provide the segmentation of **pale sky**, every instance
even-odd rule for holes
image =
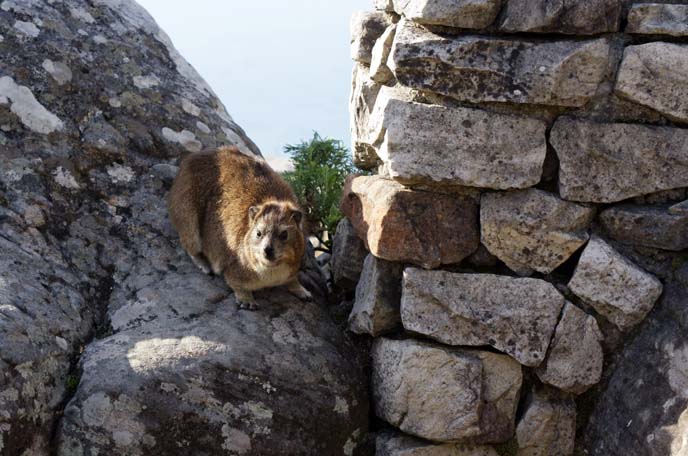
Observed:
[[[192,1],[168,0],[138,0],[165,30],[181,54],[190,62],[212,87],[234,119],[258,145],[265,157],[282,156],[282,146],[309,139],[316,130],[323,136],[342,140],[349,147],[348,102],[352,64],[349,55],[349,19],[354,11],[372,9],[372,0],[196,0]],[[272,159],[273,167],[282,168],[280,161]]]

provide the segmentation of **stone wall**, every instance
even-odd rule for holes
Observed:
[[[352,57],[355,61],[350,108],[354,163],[375,173],[348,179],[341,206],[346,215],[335,235],[334,281],[354,298],[348,328],[372,336],[372,399],[377,422],[378,455],[683,455],[688,453],[688,200],[688,6],[688,2],[643,3],[617,0],[375,0],[375,11],[357,13],[352,20]]]

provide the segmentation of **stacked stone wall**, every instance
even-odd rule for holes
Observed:
[[[348,179],[341,206],[346,216],[335,236],[334,283],[352,292],[354,304],[349,320],[350,331],[372,336],[372,400],[378,421],[377,454],[382,455],[679,455],[688,453],[688,367],[686,346],[688,201],[688,2],[645,3],[613,0],[375,0],[375,11],[356,13],[352,19],[352,57],[355,62],[350,103],[353,157],[357,166],[373,174]]]

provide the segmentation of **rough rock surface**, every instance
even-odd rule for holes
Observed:
[[[462,274],[443,271],[425,271],[408,267],[404,272],[402,288],[401,317],[405,329],[422,334],[446,344],[475,346],[489,345],[510,355],[525,366],[536,366],[543,362],[565,300],[553,285],[539,279],[517,278],[487,274]]]
[[[370,65],[374,45],[378,38],[382,35],[389,24],[389,21],[385,13],[377,11],[372,12],[366,11],[358,11],[351,17],[350,28],[351,58],[356,61]]]
[[[479,242],[477,204],[472,197],[449,194],[436,194],[408,189],[393,181],[374,176],[353,176],[348,178],[344,189],[341,207],[342,211],[350,220],[357,234],[363,239],[371,253],[377,257],[391,261],[405,262],[431,268],[444,264],[457,263],[477,249]]]
[[[406,183],[454,185],[500,189],[523,188],[534,185],[539,182],[546,153],[545,123],[539,120],[494,113],[472,108],[455,108],[425,104],[409,101],[409,96],[402,91],[383,88],[379,95],[370,118],[370,126],[376,131],[368,138],[374,140],[378,155],[384,165],[383,173],[396,180]]]
[[[688,449],[685,437],[688,433],[688,348],[685,343],[688,330],[688,314],[685,309],[688,301],[688,264],[684,264],[666,285],[663,297],[625,349],[617,363],[613,367],[613,373],[607,385],[594,402],[592,411],[577,449],[591,455],[625,456],[631,454],[642,456],[682,456]]]
[[[387,62],[396,31],[396,24],[394,24],[389,26],[376,42],[372,50],[371,56],[370,73],[370,79],[378,83],[383,84],[393,79],[393,75],[387,64]]]
[[[394,7],[396,12],[417,23],[427,25],[440,25],[459,28],[480,29],[487,27],[495,20],[503,0],[394,0]]]
[[[372,348],[373,376],[372,382],[374,406],[376,415],[412,435],[440,442],[446,441],[467,440],[485,442],[497,442],[507,440],[513,432],[516,408],[522,381],[521,367],[507,356],[473,350],[458,350],[413,340],[395,340],[377,337]]]
[[[519,274],[528,275],[534,270],[543,273],[549,273],[563,263],[580,247],[588,240],[589,236],[587,231],[595,213],[593,208],[562,200],[553,194],[538,189],[530,189],[521,191],[504,193],[489,193],[482,196],[480,209],[481,241],[491,253],[499,258],[511,269]]]
[[[576,426],[576,404],[572,399],[552,391],[532,391],[528,398],[524,413],[518,424],[516,433],[518,445],[517,456],[569,456],[573,455],[574,449]]]
[[[358,334],[368,334],[374,337],[397,328],[401,325],[400,311],[401,287],[403,265],[379,259],[369,254],[365,260],[360,280],[356,288],[356,293],[354,305],[348,320],[349,330]]]
[[[479,446],[463,444],[438,444],[422,440],[408,436],[389,432],[385,432],[378,435],[376,439],[376,456],[498,456],[498,454],[492,447],[486,446]]]
[[[368,253],[363,242],[355,232],[353,227],[347,218],[343,218],[337,226],[332,245],[331,269],[333,283],[342,289],[350,291],[355,289],[360,277],[364,261]]]
[[[409,87],[426,90],[470,102],[502,102],[570,106],[582,106],[595,94],[607,70],[610,45],[606,39],[579,41],[536,42],[467,35],[452,37],[437,34],[402,19],[399,24],[388,64],[400,83]]]
[[[550,142],[555,149],[560,162],[559,179],[559,189],[562,197],[569,200],[606,203],[619,201],[632,197],[669,189],[688,186],[688,132],[684,129],[633,124],[609,123],[600,123],[564,117],[557,120],[551,131]],[[587,170],[582,174],[581,169]]]
[[[688,248],[688,214],[672,214],[666,205],[658,206],[620,205],[604,210],[600,215],[600,220],[607,234],[613,239],[626,243],[674,251],[680,251]]]
[[[536,369],[536,373],[540,380],[569,393],[580,394],[599,382],[602,374],[604,355],[601,343],[603,336],[594,317],[587,314],[573,304],[568,301],[565,305],[544,363]]]
[[[625,30],[628,33],[656,35],[655,34],[678,36],[688,36],[688,5],[682,4],[668,4],[642,3],[633,5],[628,15],[628,23]]]
[[[351,93],[349,105],[349,113],[353,163],[361,169],[370,169],[375,167],[380,163],[373,145],[372,133],[369,123],[370,116],[374,108],[376,100],[381,89],[380,85],[370,79],[370,69],[362,64],[355,64],[353,72]]]
[[[601,239],[593,236],[583,252],[572,278],[568,285],[572,292],[589,304],[621,329],[626,330],[641,322],[652,308],[662,292],[662,285],[660,281],[634,264]]]
[[[305,453],[311,441],[326,454],[352,454],[367,426],[366,384],[347,341],[317,304],[303,304],[279,290],[263,293],[264,311],[247,315],[237,312],[232,299],[213,295],[229,294],[221,280],[200,274],[182,251],[166,217],[165,198],[179,158],[192,151],[234,143],[246,154],[260,154],[191,65],[184,61],[149,15],[133,1],[108,0],[10,1],[0,3],[0,309],[0,455],[91,454],[216,454],[251,447],[257,451],[272,439],[287,443],[298,430],[299,442],[290,441],[295,453]],[[321,301],[323,280],[311,266],[304,280]],[[304,430],[301,411],[332,428]],[[273,366],[256,361],[264,357],[276,360]],[[73,367],[85,346],[84,358],[77,369]],[[307,407],[300,403],[306,393],[311,399]]]
[[[511,32],[542,32],[586,35],[618,31],[621,9],[621,3],[617,0],[508,0],[500,28],[504,31]]]
[[[617,94],[634,102],[653,109],[671,119],[682,122],[688,122],[688,86],[686,82],[688,78],[688,45],[682,45],[660,42],[655,42],[646,44],[626,47],[618,74],[615,90]]]
[[[669,207],[668,212],[673,215],[675,215],[688,216],[688,200],[681,202],[673,205]]]

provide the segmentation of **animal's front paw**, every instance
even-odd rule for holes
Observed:
[[[257,310],[259,306],[258,307],[258,303],[254,300],[245,300],[237,299],[237,304],[239,309],[250,310]]]
[[[312,301],[313,299],[312,294],[305,288],[302,285],[298,284],[298,285],[299,286],[289,287],[288,291],[300,299],[304,301]]]

